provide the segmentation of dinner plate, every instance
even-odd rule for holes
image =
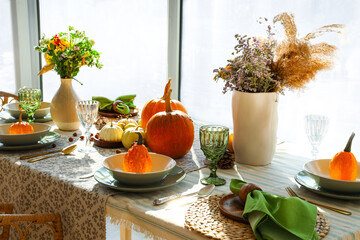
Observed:
[[[133,109],[130,109],[130,113],[126,114],[122,114],[114,112],[107,112],[99,110],[98,113],[98,114],[102,116],[111,118],[124,117],[132,117],[138,115],[139,111],[139,109],[137,108]]]
[[[329,191],[319,186],[310,174],[304,170],[298,173],[295,177],[296,182],[298,183],[302,186],[306,188],[306,189],[315,193],[329,197],[340,199],[351,200],[360,200],[360,192],[359,194],[353,193],[338,193]]]
[[[53,143],[59,139],[60,138],[60,134],[56,132],[48,132],[46,136],[45,136],[39,141],[36,144],[16,146],[6,145],[0,143],[0,150],[23,150],[34,149],[44,147],[49,145]]]
[[[9,113],[5,112],[1,112],[0,115],[0,122],[3,123],[9,123],[18,122],[18,119],[11,116]],[[51,115],[49,114],[47,114],[47,115],[41,118],[35,118],[34,122],[42,123],[52,121]]]
[[[153,184],[142,186],[129,185],[121,183],[114,179],[111,175],[108,170],[103,167],[95,172],[94,177],[99,183],[110,188],[117,190],[129,192],[147,192],[154,191],[170,187],[179,183],[185,178],[186,174],[182,168],[175,166],[169,174],[165,178],[158,182]]]

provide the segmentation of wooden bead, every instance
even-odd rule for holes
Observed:
[[[248,193],[252,192],[254,190],[258,190],[262,191],[262,189],[256,185],[252,183],[247,183],[243,185],[239,191],[239,196],[241,201],[245,204],[246,202],[246,200]]]

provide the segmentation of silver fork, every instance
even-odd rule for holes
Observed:
[[[285,189],[291,197],[296,197],[303,200],[315,205],[326,208],[339,213],[346,215],[351,215],[352,213],[348,211],[340,209],[323,204],[315,202],[312,201],[304,198],[296,194],[294,190],[289,187],[285,187]]]

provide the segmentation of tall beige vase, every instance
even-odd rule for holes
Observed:
[[[250,93],[235,91],[234,89],[232,99],[233,127],[234,127],[233,144],[235,155],[235,161],[239,163],[251,165],[266,165],[271,162],[275,152],[277,139],[276,137],[277,133],[278,119],[277,109],[278,105],[278,93]]]
[[[53,98],[51,102],[50,109],[51,116],[53,121],[60,130],[68,131],[72,131],[77,130],[80,126],[80,122],[76,113],[75,105],[76,101],[80,100],[78,96],[74,90],[72,84],[72,79],[61,79],[61,83],[60,87]]]

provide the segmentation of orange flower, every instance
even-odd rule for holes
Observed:
[[[85,64],[85,58],[89,56],[87,52],[86,55],[83,57],[82,62],[84,66]]]

